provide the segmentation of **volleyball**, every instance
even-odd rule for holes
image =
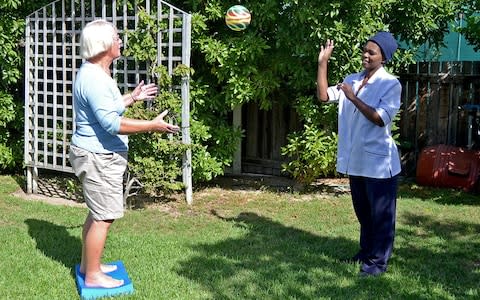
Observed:
[[[248,9],[241,5],[234,5],[228,9],[225,18],[226,25],[232,30],[237,31],[241,31],[247,28],[247,27],[250,23],[251,19],[251,15],[249,10]]]

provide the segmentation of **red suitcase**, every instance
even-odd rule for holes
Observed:
[[[470,191],[474,190],[478,180],[480,172],[480,152],[466,149],[449,145],[436,145],[424,148],[421,152],[417,163],[416,176],[416,180],[418,184],[428,186],[443,187],[460,188],[466,191]]]

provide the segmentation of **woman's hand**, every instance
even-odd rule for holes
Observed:
[[[319,54],[318,59],[318,63],[327,62],[330,58],[334,48],[334,41],[329,39],[328,38],[324,46],[322,44]]]
[[[355,96],[351,85],[346,83],[341,83],[337,85],[337,89],[338,89],[344,92],[345,96],[350,100],[352,100]]]
[[[145,85],[143,79],[132,92],[131,95],[133,100],[136,101],[142,101],[154,99],[158,91],[158,87],[154,84],[153,83]]]
[[[320,101],[324,102],[328,101],[328,92],[327,94],[328,86],[327,69],[328,61],[330,58],[333,51],[334,45],[333,40],[327,39],[327,40],[324,46],[322,44],[318,57],[317,85],[317,97]]]
[[[164,117],[168,114],[168,110],[165,110],[154,119],[151,121],[153,122],[155,127],[155,131],[165,132],[170,133],[175,133],[179,131],[179,127],[175,125],[171,124],[168,123],[164,121]]]

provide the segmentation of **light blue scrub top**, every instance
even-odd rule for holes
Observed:
[[[375,109],[382,119],[385,125],[381,127],[368,120],[336,86],[328,87],[329,100],[339,100],[338,130],[337,171],[342,174],[375,178],[389,178],[401,173],[401,164],[398,150],[391,133],[392,122],[400,107],[401,101],[401,85],[397,78],[387,72],[383,67],[376,71],[356,96]],[[365,71],[347,76],[343,81],[353,86],[352,87],[355,94],[358,90],[365,76]]]

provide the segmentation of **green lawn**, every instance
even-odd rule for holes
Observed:
[[[349,195],[326,195],[319,192],[306,194],[269,192],[265,189],[255,190],[239,190],[208,188],[195,192],[193,206],[189,207],[182,201],[157,204],[147,208],[128,211],[124,218],[114,223],[107,242],[104,261],[123,260],[135,288],[135,294],[115,299],[480,299],[480,197],[452,190],[422,188],[409,184],[401,187],[397,213],[397,233],[394,253],[387,274],[374,278],[361,278],[357,276],[359,265],[339,263],[339,259],[353,255],[357,251],[358,227],[351,205]],[[14,177],[0,176],[0,299],[78,299],[72,268],[80,259],[80,231],[86,212],[84,208],[61,206],[26,200],[11,195],[19,186]]]

